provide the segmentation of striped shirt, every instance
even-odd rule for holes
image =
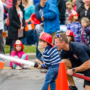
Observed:
[[[56,48],[56,47],[47,46],[45,49],[44,53],[43,54],[44,64],[41,65],[42,68],[47,67],[53,66],[54,68],[55,65],[59,65],[59,64],[61,60],[58,52]]]

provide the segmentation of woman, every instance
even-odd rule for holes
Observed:
[[[34,5],[29,3],[28,0],[22,0],[23,5],[24,4],[25,18],[26,21],[24,21],[28,24],[32,23],[31,22],[30,16],[34,13],[35,13],[35,6]],[[35,37],[34,30],[29,30],[31,31],[27,31],[26,34],[26,38],[24,38],[23,43],[23,44],[27,44],[25,45],[29,44],[30,45],[35,44]]]
[[[81,22],[81,20],[83,17],[87,17],[90,21],[90,0],[83,0],[84,4],[82,4],[77,10],[78,15],[79,13],[79,22]]]
[[[24,31],[25,25],[24,12],[24,11],[21,0],[13,0],[13,4],[12,8],[9,9],[9,19],[10,23],[9,21],[8,32],[8,37],[10,40],[11,44],[10,49],[10,53],[13,49],[13,46],[16,40],[19,39],[22,41],[22,40],[25,36],[25,29]]]

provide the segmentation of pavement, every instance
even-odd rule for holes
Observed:
[[[1,69],[0,72],[0,90],[41,90],[41,89],[43,85],[44,80],[46,73],[40,73],[40,70],[35,68],[27,69],[17,70],[9,68],[9,61],[7,61],[6,63],[5,61],[5,65],[4,69]],[[74,78],[76,85],[78,88],[78,90],[84,90],[83,85],[83,80],[76,78]],[[34,62],[34,61],[36,57],[34,55],[34,59],[30,59],[30,61]]]

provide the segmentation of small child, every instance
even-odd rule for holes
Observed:
[[[41,90],[48,90],[48,87],[50,83],[50,86],[51,90],[55,90],[56,88],[55,81],[57,77],[59,66],[60,60],[61,62],[59,54],[56,48],[56,46],[55,48],[53,44],[52,43],[52,38],[50,34],[44,32],[39,39],[40,39],[40,44],[44,49],[45,47],[45,50],[43,54],[44,64],[38,66],[38,70],[39,69],[43,68],[48,67],[48,69],[45,79],[44,84]]]
[[[14,49],[11,53],[11,57],[12,56],[16,58],[20,58],[26,60],[28,60],[28,56],[23,52],[24,47],[21,41],[20,40],[16,40],[15,44],[14,45]],[[12,67],[14,69],[20,69],[22,68],[20,67],[25,68],[25,65],[22,65],[19,63],[11,61],[10,63],[10,67]]]
[[[76,11],[72,11],[72,12],[69,18],[70,23],[67,24],[67,30],[72,30],[75,36],[75,42],[80,42],[80,33],[79,33],[81,28],[81,24],[76,20],[78,20],[78,16],[79,16],[77,12]]]
[[[65,14],[65,24],[66,26],[69,22],[69,18],[71,13],[73,9],[72,8],[72,4],[69,0],[67,3],[66,1],[66,9],[67,7]]]
[[[90,48],[90,26],[89,28],[90,23],[89,19],[85,17],[84,16],[81,20],[82,29],[80,31],[80,36],[81,34],[80,38],[82,43],[86,45]]]
[[[71,42],[75,42],[74,37],[76,36],[74,35],[72,30],[67,30],[66,33],[67,37],[70,43]]]

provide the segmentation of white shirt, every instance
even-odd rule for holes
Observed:
[[[0,30],[4,29],[4,22],[3,24],[4,13],[3,2],[2,4],[1,0],[0,1]]]

